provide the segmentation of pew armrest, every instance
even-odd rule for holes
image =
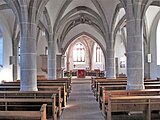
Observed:
[[[47,104],[43,104],[41,107],[40,111],[41,113],[41,120],[46,120],[46,108]]]

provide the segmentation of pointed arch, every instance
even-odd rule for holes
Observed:
[[[101,48],[106,59],[106,51],[104,47],[99,41],[96,37],[87,32],[83,32],[81,33],[80,33],[72,37],[70,41],[67,43],[63,49],[62,54],[66,54],[65,53],[68,47],[71,43],[72,42],[77,38],[80,36],[85,35],[91,38],[96,41]]]
[[[20,21],[20,17],[19,19],[20,13],[20,5],[18,1],[19,0],[4,0],[12,10],[16,17],[18,21],[19,23]]]

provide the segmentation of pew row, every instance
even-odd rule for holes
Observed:
[[[67,99],[67,95],[66,88],[64,83],[60,83],[58,84],[51,84],[46,86],[41,84],[40,86],[37,86],[39,91],[54,90],[60,87],[61,89],[61,98],[63,99],[62,106],[65,107],[66,105]],[[19,91],[20,90],[20,86],[19,85],[18,86],[16,82],[14,85],[14,82],[9,85],[9,83],[7,84],[0,84],[0,91]]]
[[[55,94],[54,94],[50,97],[52,98],[44,98],[46,99],[40,98],[36,99],[30,98],[14,98],[16,99],[10,98],[0,98],[0,111],[29,111],[36,110],[38,111],[42,104],[47,104],[46,110],[47,118],[48,119],[52,118],[53,120],[57,120],[57,111]]]
[[[46,83],[44,84],[51,83],[65,83],[67,92],[70,93],[71,87],[71,79],[67,78],[57,78],[59,79],[49,80],[44,79],[38,80],[37,81],[38,85],[40,83]],[[18,82],[20,85],[20,80],[18,80],[16,81],[13,82]],[[14,83],[12,82],[3,82],[6,83]]]
[[[26,99],[24,98],[31,99],[29,98],[34,99],[43,99],[52,98],[50,97],[54,94],[57,96],[55,97],[56,99],[57,115],[58,116],[60,116],[62,112],[62,103],[63,99],[61,97],[61,93],[59,89],[55,90],[49,91],[31,91],[27,92],[13,91],[0,91],[0,98],[4,98],[4,99],[8,98],[13,99],[19,98]]]
[[[120,96],[118,97],[109,97],[108,102],[108,104],[106,108],[107,108],[107,120],[112,120],[112,112],[127,112],[136,111],[140,111],[144,112],[145,120],[151,120],[151,112],[155,110],[160,110],[160,96]]]
[[[107,87],[111,86],[112,91],[113,90],[116,89],[114,90],[118,90],[122,89],[118,87],[121,87],[121,85],[123,90],[125,85],[126,87],[127,83],[123,82],[118,82],[112,83],[114,82],[110,83],[106,82],[108,83],[99,83],[97,84],[97,88],[95,88],[95,89],[94,93],[95,91],[94,95],[96,96],[96,100],[99,101],[99,98],[102,94],[101,95],[102,91],[102,87]],[[144,82],[145,89],[155,89],[160,88],[160,82]],[[114,88],[112,90],[112,85]],[[116,88],[113,86],[117,86],[117,88]]]
[[[160,89],[145,89],[143,90],[113,90],[109,91],[107,90],[103,90],[103,94],[101,100],[100,98],[100,102],[102,106],[102,112],[104,116],[107,110],[106,109],[106,105],[108,105],[109,96],[110,97],[115,97],[130,96],[159,96],[160,94]]]
[[[112,85],[127,85],[127,81],[119,80],[113,80],[115,81],[111,80],[97,80],[96,82],[95,80],[95,84],[93,90],[95,97],[97,92],[98,92],[99,86]],[[159,85],[160,83],[160,81],[144,81],[144,85],[149,85],[154,84],[155,86],[155,84]]]
[[[40,109],[39,111],[0,111],[0,119],[5,120],[23,120],[21,119],[25,120],[29,120],[27,119],[32,120],[46,120],[46,108],[47,104],[43,104]]]
[[[70,91],[69,87],[70,88],[67,83],[59,81],[50,81],[46,82],[48,81],[44,81],[40,80],[42,81],[37,81],[37,86],[56,86],[61,85],[65,86],[65,88],[67,96],[69,96]],[[0,85],[7,86],[15,86],[13,85],[17,86],[20,86],[20,82],[5,82],[1,84]]]
[[[111,79],[103,78],[92,78],[91,81],[91,87],[94,92],[95,87],[96,89],[97,87],[98,82],[99,83],[104,83],[102,82],[106,83],[107,82],[111,83],[115,82],[113,83],[118,82],[116,83],[123,82],[127,82],[127,78],[122,78],[124,77],[120,78]],[[160,79],[156,79],[152,80],[153,79],[145,79],[144,82],[160,82]]]
[[[100,108],[102,108],[102,104],[100,103],[102,103],[102,99],[104,95],[102,95],[106,92],[108,92],[114,90],[120,91],[121,90],[125,90],[126,92],[126,85],[112,85],[110,86],[100,86],[100,88],[97,94],[98,94],[98,103],[100,104]],[[154,90],[155,89],[160,89],[160,85],[155,84],[157,85],[150,84],[152,85],[145,85],[145,89],[143,90],[152,89]]]

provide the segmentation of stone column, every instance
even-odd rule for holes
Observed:
[[[18,64],[18,46],[17,41],[19,40],[14,40],[14,41],[13,45],[14,43],[13,48],[13,55],[15,56],[15,60],[13,66],[13,81],[16,81],[17,80],[17,76]]]
[[[17,20],[19,22],[20,34],[20,45],[21,49],[20,51],[21,55],[20,60],[20,83],[20,91],[37,91],[37,65],[36,61],[37,63],[36,57],[37,59],[36,46],[36,41],[37,29],[37,25],[40,19],[40,17],[44,9],[46,4],[47,4],[48,0],[20,0],[16,1],[10,0],[5,0],[5,1],[10,7],[13,10]]]
[[[65,57],[67,56],[62,55],[62,59],[61,64],[62,62],[61,67],[62,69],[61,74],[62,79],[64,76],[65,62]]]
[[[29,7],[26,0],[22,0],[24,1],[19,1],[20,7],[20,13],[19,17],[20,25],[20,54],[21,52],[20,61],[20,91],[37,91],[37,61],[36,44],[37,26],[36,24],[35,15],[36,10],[32,11],[32,13],[29,12],[33,9],[35,9],[35,7],[33,6],[31,6],[35,4],[30,5]],[[33,18],[35,19],[30,19]]]
[[[56,50],[55,47],[56,49],[54,41],[50,39],[48,45],[48,79],[51,80],[56,79],[56,57],[55,50]],[[50,34],[50,38],[53,38],[51,36]]]
[[[25,19],[20,23],[21,27],[21,42],[20,40],[21,46],[21,60],[20,58],[21,74],[20,91],[37,91],[37,71],[36,54],[36,31],[37,25],[35,23],[31,23],[25,20]],[[24,13],[22,12],[22,14],[26,14]],[[26,7],[25,5],[24,7]]]
[[[89,61],[89,70],[92,70],[92,63],[93,62]]]
[[[116,77],[120,76],[119,75],[119,69],[118,65],[119,67],[118,61],[118,57],[116,57],[115,60],[115,67]]]
[[[62,59],[61,61],[62,57],[62,54],[57,54],[56,57],[56,70],[57,78],[61,78],[62,77],[61,73],[62,73],[61,63]]]
[[[141,1],[134,0],[127,0],[126,17],[127,15],[127,85],[126,89],[144,89],[144,61],[143,48],[143,44],[142,19],[143,5]]]
[[[67,72],[71,71],[70,70],[70,62],[68,61],[66,62],[67,66]]]
[[[148,53],[149,49],[149,45],[146,44],[148,43],[144,44],[144,77],[148,79],[150,78],[150,62],[148,62],[148,57],[149,51]]]
[[[114,62],[115,58],[114,57],[114,49],[110,48],[107,48],[107,52],[106,65],[106,78],[115,78],[115,69],[114,64],[115,66]]]

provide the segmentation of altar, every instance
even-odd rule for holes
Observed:
[[[77,78],[85,78],[86,74],[84,69],[78,69],[77,72]]]

